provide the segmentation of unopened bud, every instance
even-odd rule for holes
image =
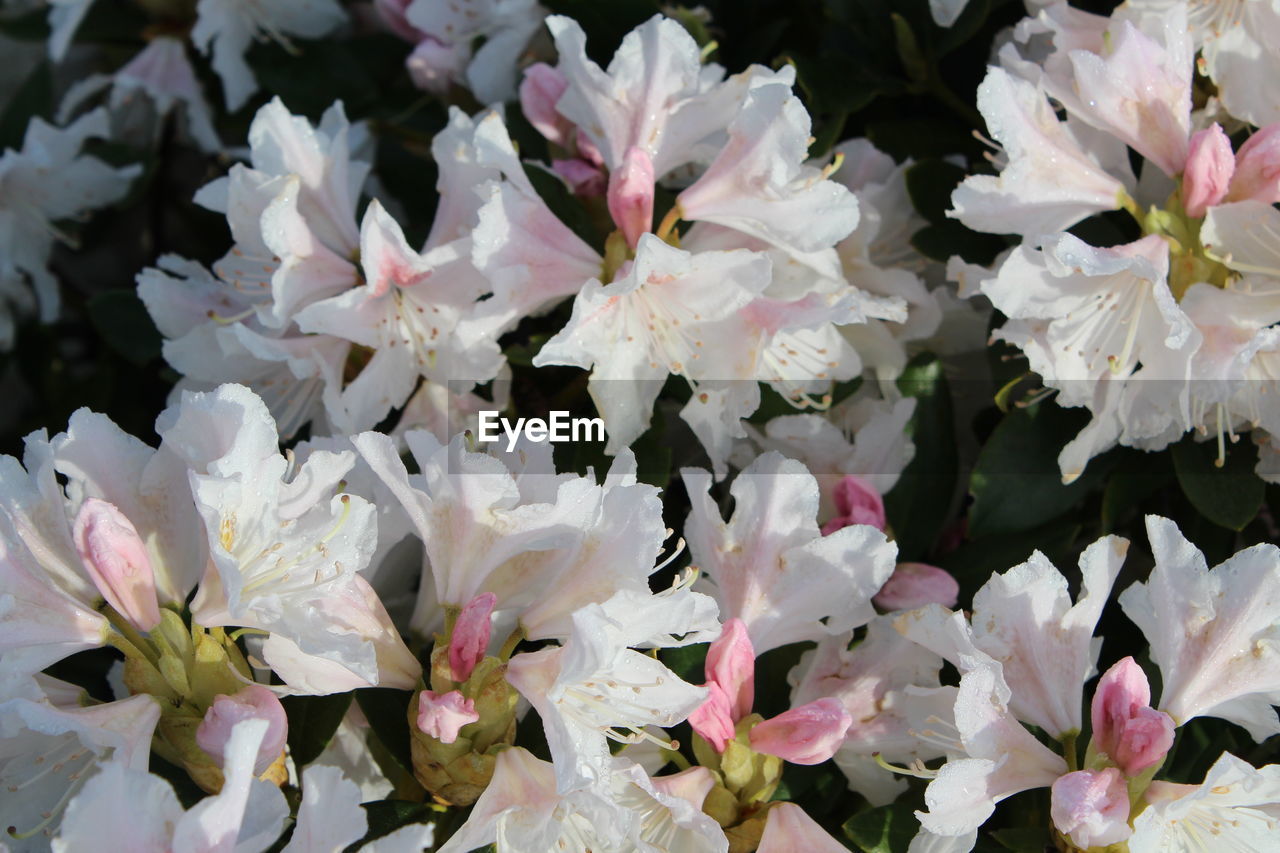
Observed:
[[[899,563],[888,580],[872,600],[876,606],[886,611],[911,610],[934,603],[953,609],[958,602],[959,588],[958,582],[946,570],[924,563],[906,562]]]
[[[419,696],[417,723],[419,730],[445,744],[453,744],[457,739],[459,730],[463,727],[479,720],[473,700],[466,698],[458,691],[451,691],[440,696],[429,690],[423,690]]]
[[[1075,846],[1083,850],[1105,847],[1125,840],[1133,833],[1128,824],[1129,800],[1126,779],[1116,768],[1106,768],[1100,771],[1084,770],[1068,773],[1058,778],[1052,785],[1051,814],[1055,827],[1070,839]]]
[[[828,535],[847,526],[861,524],[873,526],[883,531],[888,525],[882,497],[877,490],[861,478],[854,475],[845,475],[835,487],[833,497],[837,512],[837,516],[824,524],[821,530],[823,535]]]
[[[140,630],[148,633],[160,623],[154,574],[148,552],[135,527],[115,505],[103,500],[88,497],[82,505],[73,525],[74,542],[89,576],[111,606]]]
[[[1129,777],[1135,776],[1161,761],[1172,746],[1175,726],[1169,715],[1150,707],[1150,688],[1145,674],[1132,657],[1126,657],[1111,667],[1100,679],[1092,700],[1091,711],[1094,744],[1097,750],[1107,755]]]
[[[652,162],[648,154],[641,148],[632,145],[627,151],[621,164],[610,174],[607,193],[608,208],[615,223],[626,238],[628,246],[634,249],[641,235],[649,231],[652,225],[655,189],[655,176]]]
[[[824,697],[760,723],[750,730],[750,742],[753,750],[779,757],[791,763],[807,765],[818,764],[831,758],[843,743],[853,720],[842,704],[834,698]]]
[[[1188,156],[1183,175],[1182,194],[1183,206],[1188,216],[1195,218],[1203,217],[1209,207],[1219,204],[1226,196],[1236,165],[1230,141],[1217,123],[1191,136]]]
[[[449,642],[448,654],[453,681],[461,683],[468,679],[478,662],[485,657],[491,634],[491,615],[497,599],[496,594],[489,592],[477,596],[464,606],[455,623]]]
[[[245,687],[234,695],[217,695],[196,732],[195,739],[198,746],[207,753],[219,767],[223,766],[225,750],[236,724],[247,719],[262,719],[268,722],[267,732],[262,740],[254,766],[254,776],[261,776],[280,756],[286,744],[288,728],[286,713],[280,701],[271,690],[261,685],[252,684]]]

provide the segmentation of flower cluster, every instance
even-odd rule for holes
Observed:
[[[1105,15],[1046,0],[993,12],[990,4],[914,0],[882,18],[902,79],[863,69],[867,98],[821,85],[850,37],[875,53],[875,8],[818,2],[828,35],[783,33],[778,62],[720,66],[717,38],[751,44],[723,9],[672,7],[609,32],[614,11],[528,0],[141,0],[127,12],[146,44],[83,57],[108,0],[5,3],[0,31],[31,32],[71,81],[0,158],[0,347],[22,434],[0,472],[0,850],[598,853],[961,853],[990,846],[1085,853],[1275,849],[1280,832],[1280,554],[1271,481],[1280,476],[1280,101],[1255,79],[1280,64],[1280,1],[1130,0]],[[879,96],[934,100],[989,133],[986,161],[883,117],[849,139],[849,120]],[[106,299],[69,287],[88,243],[137,227],[147,255]],[[380,65],[406,103],[356,88],[300,105],[277,91],[283,67],[321,74],[315,56],[344,73]],[[124,403],[132,376],[88,372],[99,351],[76,322],[86,321],[168,399],[140,413]],[[975,32],[990,60],[973,109],[953,89],[941,62]],[[21,412],[33,375],[86,395],[32,432]],[[558,439],[547,423],[572,412],[599,415],[600,440]],[[1251,431],[1258,472],[1227,466],[1227,440]],[[55,83],[43,58],[12,110]],[[1013,399],[1033,372],[1048,391]]]

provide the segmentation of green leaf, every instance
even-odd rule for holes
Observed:
[[[1256,447],[1250,442],[1241,442],[1228,448],[1222,468],[1217,467],[1217,446],[1211,442],[1196,442],[1192,436],[1188,436],[1171,448],[1176,476],[1184,494],[1199,513],[1215,524],[1237,531],[1241,530],[1256,517],[1265,496],[1265,483],[1254,474],[1257,457]]]
[[[905,853],[920,827],[912,807],[905,803],[895,803],[890,805],[874,808],[856,815],[845,822],[842,827],[845,835],[864,853]]]
[[[659,657],[662,662],[684,681],[694,684],[701,684],[706,680],[704,672],[705,661],[708,645],[704,643],[699,643],[687,646],[664,648],[659,650]]]
[[[924,81],[929,74],[929,64],[924,55],[920,45],[910,24],[902,15],[895,12],[891,14],[894,32],[895,45],[897,50],[898,56],[909,79],[915,81]]]
[[[929,224],[913,234],[910,241],[913,247],[930,259],[943,263],[956,254],[968,263],[989,266],[1008,245],[1004,239],[995,235],[974,232],[954,219]]]
[[[1109,476],[1104,490],[1101,511],[1102,533],[1116,532],[1128,517],[1138,512],[1141,503],[1148,497],[1173,481],[1174,475],[1168,457],[1164,454],[1143,452],[1125,448],[1120,454],[1120,461]]]
[[[903,560],[923,560],[930,554],[938,535],[950,517],[956,494],[959,472],[950,389],[944,374],[941,359],[928,353],[914,357],[897,382],[903,394],[916,399],[916,409],[908,429],[916,448],[915,456],[902,473],[897,484],[884,498],[887,517],[899,547],[899,557]]]
[[[1104,456],[1093,460],[1083,474],[1069,484],[1063,484],[1058,461],[1058,454],[1088,421],[1088,413],[1078,409],[1065,409],[1054,404],[1042,402],[1025,408],[1016,408],[1004,417],[981,450],[970,478],[970,492],[974,498],[969,517],[969,533],[974,539],[1030,529],[1060,515],[1080,502],[1091,489],[1100,484],[1115,460],[1115,456]]]
[[[342,720],[351,702],[352,693],[312,696],[287,696],[281,699],[288,718],[288,743],[291,756],[298,767],[311,763],[323,752]]]
[[[1068,517],[1058,519],[1032,529],[976,541],[968,541],[939,561],[939,565],[951,573],[961,585],[961,601],[965,601],[997,571],[1002,571],[1026,561],[1033,551],[1039,550],[1058,566],[1065,566],[1072,556],[1071,550],[1081,526]]]
[[[407,714],[413,691],[388,688],[363,688],[355,692],[357,704],[365,715],[375,735],[388,752],[404,770],[413,773],[413,765]]]
[[[109,290],[96,294],[88,300],[87,307],[92,324],[110,348],[135,365],[142,366],[161,355],[161,337],[145,307],[135,292],[131,290]]]

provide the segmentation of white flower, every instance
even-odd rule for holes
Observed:
[[[312,765],[302,772],[302,801],[298,809],[296,826],[288,844],[281,853],[321,853],[341,851],[364,836],[368,822],[364,811],[360,806],[360,790],[355,783],[344,777],[341,770],[331,767]]]
[[[330,334],[373,349],[374,354],[355,379],[345,385],[342,395],[351,428],[370,428],[386,417],[391,409],[403,406],[414,390],[420,376],[441,383],[464,380],[485,381],[496,375],[503,361],[494,340],[464,339],[459,333],[459,322],[488,286],[471,264],[467,246],[452,242],[420,255],[409,247],[400,228],[375,199],[366,210],[361,235],[361,265],[365,274],[365,284],[304,308],[294,317],[303,331]]]
[[[1280,41],[1280,6],[1272,0],[1195,0],[1185,3],[1180,0],[1128,0],[1127,6],[1137,12],[1155,17],[1171,15],[1177,7],[1185,6],[1188,26],[1193,40],[1193,47],[1201,51],[1204,73],[1217,84],[1217,94],[1227,112],[1258,126],[1280,121],[1280,101],[1271,87],[1257,85],[1256,80],[1273,78],[1280,70],[1280,52],[1275,48]]]
[[[80,153],[86,139],[108,136],[108,115],[105,109],[96,109],[63,128],[52,127],[36,116],[27,126],[21,150],[7,149],[0,158],[0,279],[7,283],[26,278],[33,284],[42,322],[52,322],[59,314],[58,282],[47,265],[55,239],[68,239],[54,224],[59,221],[83,216],[92,210],[111,204],[125,195],[133,179],[142,172],[138,164],[114,169],[95,157]],[[0,349],[12,346],[12,331],[0,340]],[[8,315],[8,302],[0,302],[0,314]],[[26,298],[17,300],[20,310],[28,305]]]
[[[160,715],[160,706],[150,696],[136,696],[120,701],[80,707],[76,698],[80,688],[39,675],[34,679],[0,674],[0,734],[0,789],[6,792],[0,800],[0,820],[20,838],[51,835],[62,817],[63,808],[95,773],[114,764],[140,771],[148,766],[152,734]]]
[[[1021,246],[1004,261],[995,277],[982,281],[980,290],[1010,319],[995,334],[1021,348],[1045,383],[1057,390],[1060,405],[1089,407],[1095,419],[1065,450],[1059,459],[1065,481],[1079,476],[1089,458],[1116,444],[1161,447],[1180,436],[1190,424],[1187,402],[1190,361],[1201,340],[1198,332],[1177,303],[1167,281],[1168,244],[1156,234],[1123,246],[1097,249],[1066,233],[1042,239],[1042,250]]]
[[[186,54],[184,42],[168,36],[161,36],[151,40],[144,49],[112,75],[93,75],[70,86],[59,108],[59,120],[64,121],[88,98],[109,87],[109,106],[115,127],[123,127],[125,137],[142,136],[147,142],[155,142],[163,128],[162,122],[139,114],[139,96],[144,94],[153,106],[155,119],[162,119],[179,105],[183,105],[187,134],[203,150],[213,154],[223,148],[213,125],[211,110]]]
[[[736,477],[730,490],[735,506],[732,518],[727,524],[709,494],[711,475],[699,469],[681,470],[693,506],[685,530],[694,563],[710,576],[707,588],[721,606],[722,617],[743,619],[757,654],[787,644],[841,633],[870,621],[876,615],[869,601],[893,572],[897,549],[878,529],[865,525],[851,525],[829,536],[821,536],[816,521],[819,504],[818,484],[801,463],[771,451],[764,454]],[[832,589],[842,590],[839,596],[830,595]]]
[[[788,66],[776,73],[757,65],[724,81],[723,70],[715,66],[702,67],[698,44],[677,21],[657,15],[625,36],[606,72],[586,57],[584,33],[575,21],[562,16],[549,16],[546,22],[561,56],[557,68],[568,80],[569,86],[556,105],[557,110],[580,128],[599,151],[610,170],[620,167],[629,148],[638,147],[648,155],[658,180],[684,165],[709,163],[723,143],[723,132],[740,109],[748,91],[758,86],[781,85],[790,88],[795,72]]]
[[[974,595],[972,621],[975,645],[1002,665],[1004,677],[1011,691],[1009,707],[1020,720],[1042,728],[1055,739],[1080,730],[1084,683],[1094,672],[1100,645],[1092,636],[1128,548],[1128,541],[1112,535],[1092,543],[1080,557],[1081,591],[1077,603],[1070,602],[1067,579],[1037,550],[1026,562],[993,577]]]
[[[848,235],[858,223],[858,200],[840,183],[826,180],[826,173],[805,164],[811,131],[809,116],[799,100],[784,86],[765,86],[749,91],[740,112],[727,127],[728,141],[696,182],[679,194],[676,202],[682,218],[719,224],[760,239],[779,248],[802,254],[830,247]]]
[[[213,423],[222,455],[210,455],[205,472],[191,472],[192,492],[207,531],[212,566],[192,603],[192,615],[201,625],[254,627],[272,633],[263,649],[268,661],[280,654],[279,674],[306,691],[327,692],[330,667],[313,673],[300,655],[317,657],[347,670],[365,684],[413,685],[419,668],[395,631],[375,594],[357,574],[367,563],[378,541],[373,507],[360,497],[336,493],[340,480],[354,462],[354,453],[314,452],[296,472],[278,451],[274,425],[263,403],[244,387],[228,385],[208,394],[188,396],[161,434],[173,445],[190,449],[209,439],[195,432]],[[351,683],[339,681],[336,689],[350,689]]]
[[[1015,78],[1003,69],[991,67],[978,91],[978,106],[994,139],[1002,146],[1002,170],[998,176],[974,175],[966,178],[951,196],[954,209],[947,214],[976,230],[1032,236],[1064,229],[1094,213],[1119,208],[1120,194],[1126,190],[1126,181],[1107,170],[1101,158],[1081,142],[1080,134],[1070,122],[1060,122],[1040,86]]]
[[[529,41],[541,27],[546,10],[534,0],[462,0],[443,4],[434,0],[413,0],[405,10],[405,20],[420,31],[447,44],[470,45],[481,37],[484,43],[470,59],[465,75],[467,85],[480,103],[487,105],[515,98],[518,68]]]
[[[268,725],[265,720],[247,720],[235,726],[225,752],[225,782],[220,792],[202,800],[185,812],[169,783],[139,767],[113,761],[85,784],[68,806],[60,832],[51,845],[54,853],[67,853],[93,847],[116,850],[189,850],[204,853],[230,853],[266,849],[281,834],[289,809],[277,786],[253,777],[253,761]],[[293,851],[312,849],[289,846]]]
[[[222,81],[226,104],[230,111],[237,111],[258,88],[244,55],[253,40],[271,39],[288,48],[292,47],[288,35],[317,39],[346,21],[346,15],[336,0],[198,0],[196,23],[191,33],[192,42],[207,56],[212,52],[212,66]]]
[[[586,784],[599,783],[608,776],[610,761],[609,739],[627,742],[648,737],[645,726],[671,727],[682,721],[706,699],[707,689],[688,684],[655,658],[635,650],[631,646],[676,646],[712,639],[718,632],[714,604],[705,596],[680,588],[661,595],[621,593],[602,604],[591,604],[572,614],[573,627],[564,646],[516,655],[508,664],[507,679],[531,703],[543,721],[562,794]]]
[[[1228,753],[1223,753],[1209,770],[1200,786],[1155,782],[1146,793],[1147,807],[1133,820],[1133,834],[1127,842],[1130,853],[1189,853],[1225,850],[1267,850],[1273,847],[1280,825],[1280,765],[1269,765],[1258,769]]]
[[[893,615],[878,616],[868,624],[865,638],[850,650],[850,633],[822,639],[816,649],[806,652],[787,678],[792,683],[791,704],[794,708],[828,695],[839,700],[854,720],[834,760],[847,777],[850,789],[860,793],[874,805],[887,804],[907,787],[905,781],[898,780],[874,759],[878,755],[891,762],[909,764],[942,756],[946,751],[920,732],[929,730],[929,718],[950,719],[955,699],[953,688],[940,688],[939,673],[943,658],[902,635],[893,626]]]
[[[1266,543],[1243,550],[1210,571],[1201,552],[1184,537],[1172,521],[1156,516],[1147,516],[1147,529],[1156,564],[1147,582],[1131,585],[1119,598],[1125,613],[1141,628],[1151,646],[1151,656],[1160,668],[1163,684],[1158,708],[1170,714],[1179,725],[1198,716],[1216,716],[1242,725],[1259,741],[1280,731],[1280,720],[1272,706],[1280,703],[1280,668],[1276,649],[1280,636],[1280,550]]]

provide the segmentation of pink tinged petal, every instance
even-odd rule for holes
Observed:
[[[615,223],[625,236],[629,247],[635,248],[641,235],[652,228],[655,185],[655,178],[652,160],[643,149],[633,146],[627,150],[622,163],[610,173],[607,197],[608,208]]]
[[[134,526],[114,504],[95,498],[89,498],[84,501],[74,522],[73,533],[75,544],[90,577],[111,606],[140,630],[148,632],[160,623],[154,574],[147,549]]]
[[[1194,218],[1203,217],[1209,207],[1216,205],[1226,197],[1236,165],[1230,141],[1216,122],[1210,127],[1198,132],[1192,136],[1183,178],[1182,193],[1183,204],[1187,214]]]
[[[496,593],[487,592],[477,596],[464,606],[455,623],[449,642],[449,659],[453,680],[457,682],[464,682],[469,678],[477,663],[483,658],[488,647],[491,631],[491,615],[497,600]]]
[[[712,682],[707,685],[709,693],[705,701],[689,715],[688,722],[695,732],[714,747],[718,753],[723,753],[727,743],[735,737],[734,719],[732,715],[732,705],[726,693],[718,684]]]
[[[833,491],[833,497],[838,516],[827,522],[822,529],[823,535],[828,535],[843,527],[855,524],[868,524],[884,532],[887,526],[887,521],[882,497],[879,492],[866,481],[855,475],[846,475],[836,485]]]
[[[775,805],[769,811],[757,853],[844,853],[848,849],[835,839],[818,824],[798,805],[788,802]]]
[[[826,697],[788,711],[755,726],[750,733],[752,750],[778,756],[791,763],[808,765],[821,763],[832,757],[843,742],[853,719],[838,699]]]
[[[720,637],[712,643],[708,651],[705,665],[707,679],[720,687],[730,702],[730,715],[735,722],[750,714],[754,698],[754,676],[755,654],[745,625],[741,619],[734,617],[725,623]]]
[[[909,562],[898,564],[893,574],[872,600],[875,605],[884,610],[910,610],[936,603],[948,608],[954,608],[958,602],[959,587],[956,579],[943,569],[923,563]]]
[[[361,262],[369,291],[368,299],[384,295],[391,286],[411,286],[423,280],[431,274],[430,268],[423,263],[422,257],[409,246],[398,223],[387,212],[376,199],[370,205],[365,215],[361,229]]]
[[[1124,841],[1133,833],[1128,825],[1129,801],[1126,778],[1115,768],[1107,768],[1100,771],[1084,770],[1067,773],[1053,783],[1051,813],[1056,828],[1071,839],[1076,846],[1082,849],[1104,847]]]
[[[651,782],[655,790],[664,795],[684,800],[700,811],[708,793],[716,786],[716,779],[706,767],[696,766],[674,774],[652,778]]]
[[[415,86],[424,91],[441,96],[446,95],[452,86],[462,81],[471,56],[470,50],[466,45],[443,42],[431,36],[424,36],[405,61],[406,68]]]
[[[230,696],[223,694],[217,695],[196,732],[196,742],[220,767],[224,767],[225,753],[237,725],[246,720],[263,720],[268,724],[259,744],[253,768],[253,776],[261,776],[280,755],[286,743],[288,726],[285,710],[276,695],[265,686],[253,684]]]
[[[1235,170],[1232,177],[1227,197],[1229,201],[1253,200],[1271,204],[1280,201],[1280,123],[1268,125],[1255,133],[1243,143],[1235,157]]]
[[[452,691],[442,694],[437,694],[430,690],[425,690],[420,693],[417,723],[419,730],[445,744],[451,744],[456,741],[460,728],[480,720],[473,699],[465,698],[459,691]]]
[[[524,78],[519,89],[519,98],[525,117],[549,142],[568,149],[570,140],[568,136],[573,127],[558,112],[555,105],[568,87],[568,81],[562,73],[545,63],[535,63],[524,70]]]
[[[556,159],[552,161],[552,170],[565,180],[576,195],[584,197],[595,197],[605,194],[607,183],[606,177],[600,167],[582,158]]]

